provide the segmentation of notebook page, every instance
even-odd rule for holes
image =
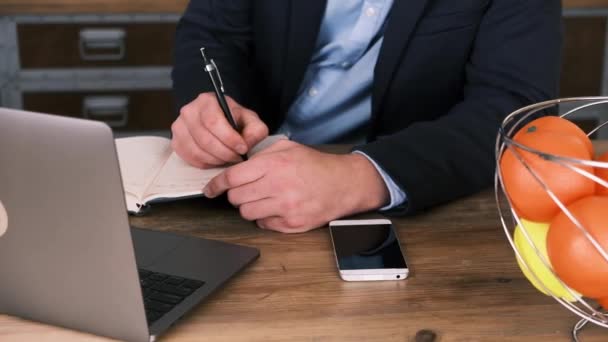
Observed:
[[[145,137],[138,137],[120,138],[115,140],[120,167],[124,190],[139,200],[142,199],[147,186],[160,170],[161,167],[171,153],[170,140],[165,138],[159,137],[147,136]]]
[[[228,166],[209,169],[200,169],[193,166],[182,160],[174,151],[170,156],[155,180],[147,189],[144,197],[146,202],[160,198],[175,198],[196,195],[201,195],[204,187],[211,179],[224,170]],[[273,135],[268,137],[254,147],[249,154],[250,156],[266,148],[279,140],[288,138],[283,135]]]
[[[175,153],[172,153],[155,180],[148,188],[146,192],[146,200],[154,198],[163,197],[170,198],[201,194],[204,187],[213,177],[221,172],[225,167],[206,169],[200,169],[190,165],[184,161]]]

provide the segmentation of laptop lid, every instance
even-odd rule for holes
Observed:
[[[101,123],[0,108],[0,263],[1,284],[0,289],[0,312],[25,318],[124,340],[137,341],[148,341],[149,335],[137,273],[133,248],[121,184],[118,162],[111,130]]]

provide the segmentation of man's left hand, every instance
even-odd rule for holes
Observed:
[[[259,227],[286,233],[295,233],[304,232],[322,226],[335,219],[352,214],[380,208],[388,202],[389,194],[385,184],[377,170],[367,158],[358,154],[339,155],[320,152],[300,144],[286,140],[282,140],[257,154],[251,159],[228,168],[209,182],[204,191],[207,197],[213,198],[227,191],[229,201],[239,208],[242,217],[251,221],[256,221]]]

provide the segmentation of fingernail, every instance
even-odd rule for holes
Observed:
[[[204,195],[209,198],[213,198],[213,194],[211,190],[207,187],[206,186],[203,190]]]
[[[247,146],[243,144],[238,144],[236,148],[238,153],[243,154],[247,152]]]

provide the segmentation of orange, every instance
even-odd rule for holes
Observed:
[[[608,168],[602,168],[596,167],[595,170],[595,174],[600,178],[608,182]],[[599,195],[604,195],[604,196],[608,195],[608,188],[607,188],[602,185],[598,183],[596,183],[596,193]],[[608,152],[602,154],[596,159],[597,161],[608,162]]]
[[[584,131],[575,124],[568,120],[558,116],[546,116],[539,118],[532,121],[521,128],[514,137],[514,141],[531,130],[535,131],[550,132],[572,135],[577,137],[582,141],[589,152],[590,159],[594,154],[594,150],[592,142]]]
[[[587,297],[594,298],[608,298],[608,261],[602,256],[585,236],[569,218],[562,212],[551,222],[547,236],[547,249],[550,260],[555,272],[565,284]],[[608,251],[608,204],[608,197],[600,196],[589,196],[575,202],[567,207],[570,212],[581,224],[598,242],[607,253]]]
[[[506,149],[499,163],[505,189],[517,213],[525,219],[538,222],[548,222],[559,212],[559,208],[539,182],[510,149]],[[565,119],[557,117],[543,117],[528,124],[514,136],[514,140],[523,145],[548,154],[566,157],[589,160],[592,155],[589,147],[590,141],[580,129]],[[542,180],[548,188],[552,190],[560,201],[566,205],[595,192],[595,182],[553,161],[549,161],[535,154],[513,146],[527,164]],[[593,167],[575,165],[580,168],[593,174]],[[563,126],[560,131],[560,121]]]

